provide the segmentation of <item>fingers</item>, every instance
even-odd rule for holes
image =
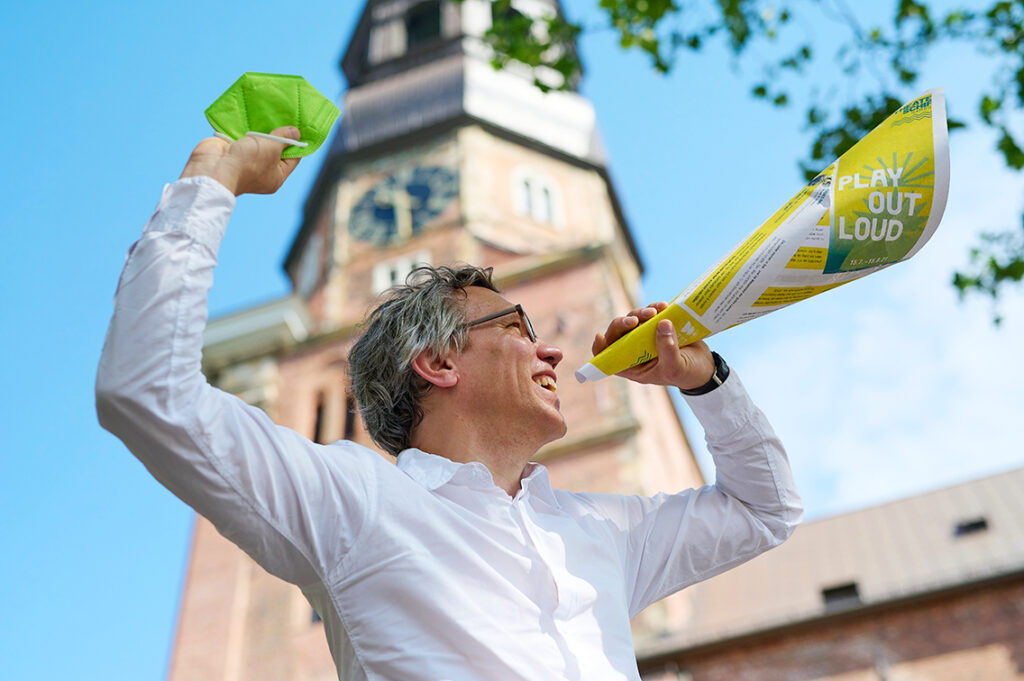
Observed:
[[[298,141],[301,135],[300,131],[295,126],[284,126],[272,130],[270,134],[280,137],[291,139]]]
[[[603,334],[596,334],[592,347],[592,353],[596,355],[609,345],[636,327],[654,317],[660,312],[667,308],[668,304],[663,301],[659,301],[642,308],[635,308],[623,316],[614,318]]]
[[[298,159],[282,159],[281,154],[287,146],[285,143],[263,137],[247,135],[231,144],[227,154],[229,162],[236,167],[239,178],[235,190],[236,196],[247,193],[260,194],[271,194],[277,191],[298,164]],[[290,139],[298,139],[300,135],[299,130],[291,125],[274,129],[271,134]]]
[[[279,165],[282,175],[282,183],[298,165],[300,158],[288,158],[286,159],[279,159]],[[271,134],[290,139],[299,140],[301,136],[301,132],[297,128],[290,126],[274,129]]]
[[[202,140],[194,149],[180,177],[207,176],[219,182],[237,196],[246,193],[270,194],[275,192],[295,169],[300,159],[296,158],[282,159],[281,154],[288,145],[275,140],[247,135],[233,142],[214,137]],[[282,126],[270,133],[283,138],[298,140],[302,135],[295,126]]]
[[[657,357],[644,363],[618,373],[617,375],[632,381],[645,384],[665,384],[665,376],[678,370],[679,353],[675,328],[670,320],[663,319],[658,322],[655,332],[655,344]]]
[[[297,166],[301,158],[290,158],[284,159],[280,158],[280,154],[288,145],[281,145],[281,150],[278,154],[278,167],[281,174],[280,183],[276,186],[280,186]],[[299,140],[301,136],[299,129],[293,126],[285,126],[274,129],[270,134],[290,139]]]
[[[253,135],[245,135],[234,143],[231,151],[235,151],[248,160],[263,164],[279,159],[282,152],[289,146],[285,143],[265,136]],[[277,137],[298,140],[300,135],[299,130],[291,125],[274,129],[270,134]]]

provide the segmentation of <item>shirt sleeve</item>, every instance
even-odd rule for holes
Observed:
[[[785,541],[802,519],[802,506],[784,449],[762,412],[752,402],[735,371],[722,386],[705,395],[685,398],[705,430],[706,441],[716,467],[716,483],[696,489],[650,497],[605,497],[602,512],[610,516],[620,528],[631,617],[650,604],[674,592],[732,568]]]
[[[202,338],[207,316],[207,294],[212,283],[216,254],[236,199],[228,190],[208,177],[182,179],[167,187],[141,238],[131,247],[117,288],[114,310],[100,362],[96,383],[97,411],[101,425],[118,437],[161,483],[207,519],[271,573],[301,586],[323,581],[329,566],[336,563],[354,542],[365,518],[372,512],[374,477],[376,454],[349,442],[326,446],[314,444],[292,430],[275,425],[263,411],[209,385],[201,372]]]

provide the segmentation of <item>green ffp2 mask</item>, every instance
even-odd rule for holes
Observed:
[[[295,126],[300,132],[300,141],[307,143],[306,147],[286,146],[281,158],[294,158],[306,156],[317,150],[327,138],[330,130],[340,113],[339,109],[301,76],[246,72],[205,110],[205,115],[215,131],[236,141],[250,132],[266,133],[283,126]]]

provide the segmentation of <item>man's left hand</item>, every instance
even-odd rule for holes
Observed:
[[[658,358],[616,374],[625,378],[641,383],[673,386],[683,389],[693,389],[708,383],[715,371],[714,360],[707,345],[701,341],[679,348],[675,329],[671,321],[662,318],[659,322],[655,335]],[[668,306],[666,302],[658,302],[631,311],[625,315],[612,320],[604,334],[596,334],[591,350],[595,355],[642,323],[651,319]]]
[[[180,177],[207,176],[217,181],[237,196],[248,193],[261,194],[271,194],[277,191],[298,164],[299,158],[281,159],[281,153],[285,146],[283,143],[255,136],[244,136],[236,141],[230,142],[214,137],[202,140],[194,149]],[[273,135],[298,140],[301,132],[296,128],[289,126],[272,130]]]

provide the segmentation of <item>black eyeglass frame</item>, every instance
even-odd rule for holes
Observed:
[[[513,306],[490,314],[472,321],[462,324],[460,328],[469,328],[505,316],[514,312],[518,314],[523,323],[526,333],[527,338],[532,342],[537,342],[537,336],[531,322],[521,304],[517,304]]]

